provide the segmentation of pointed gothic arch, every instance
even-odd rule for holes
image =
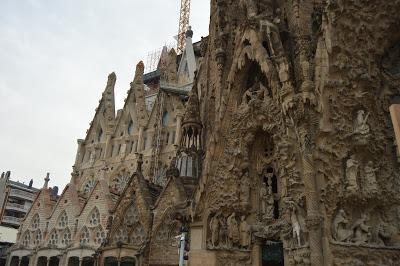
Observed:
[[[23,246],[28,248],[29,247],[31,246],[31,235],[30,231],[26,230],[24,234],[23,235],[22,240],[22,244]]]
[[[63,232],[62,234],[61,243],[64,246],[69,246],[71,244],[72,240],[72,234],[69,228],[66,228]]]
[[[66,228],[68,225],[68,216],[66,212],[66,210],[63,210],[59,216],[57,220],[57,227],[60,228]]]
[[[38,213],[37,213],[33,216],[32,220],[30,228],[31,226],[31,229],[35,230],[39,228],[40,224],[40,218]]]
[[[94,207],[87,218],[87,222],[86,224],[91,227],[95,227],[99,225],[100,223],[100,212],[98,208],[96,207]]]
[[[34,246],[39,246],[42,241],[43,237],[42,233],[40,229],[38,229],[34,234],[33,238],[33,242]]]
[[[86,246],[84,245],[89,245],[91,241],[90,240],[90,236],[91,238],[90,232],[86,226],[85,226],[81,229],[80,234],[80,244]]]
[[[48,240],[48,244],[53,246],[57,246],[59,243],[59,235],[56,229],[53,229],[49,235]]]
[[[105,231],[101,225],[98,226],[98,227],[94,229],[94,243],[97,245],[101,246],[105,241],[107,236]]]

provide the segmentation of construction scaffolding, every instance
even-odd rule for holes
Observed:
[[[181,0],[180,16],[179,23],[179,27],[177,39],[177,54],[181,54],[184,50],[185,46],[185,34],[188,29],[189,25],[190,13],[190,4],[191,4],[190,0]]]

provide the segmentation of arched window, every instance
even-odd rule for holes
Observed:
[[[132,135],[134,130],[134,125],[132,120],[129,121],[131,122],[129,122],[127,130],[129,135]]]
[[[89,179],[91,180],[88,180],[85,184],[83,189],[84,193],[90,193],[93,188],[94,188],[95,182],[93,179]]]
[[[143,243],[144,242],[146,238],[146,234],[144,229],[142,225],[141,224],[137,224],[139,225],[132,231],[130,238],[130,243],[135,245],[139,245]]]
[[[67,246],[71,243],[72,237],[71,231],[67,228],[68,229],[64,230],[63,236],[61,241],[62,243],[62,245]]]
[[[99,225],[100,221],[100,215],[99,211],[97,207],[95,207],[94,210],[92,210],[91,214],[89,216],[89,222],[90,226],[95,226]]]
[[[127,243],[128,241],[128,232],[125,226],[121,226],[117,231],[114,238],[114,242],[119,243],[117,242],[123,243]]]
[[[24,247],[28,247],[30,246],[31,236],[29,231],[26,231],[23,238],[23,242],[22,243]]]
[[[58,227],[60,228],[64,228],[68,226],[68,217],[66,213],[66,211],[63,211],[59,217],[58,222]]]
[[[57,245],[58,244],[59,236],[58,238],[58,234],[55,229],[50,235],[49,240],[49,244],[53,245]]]
[[[39,245],[42,240],[42,234],[40,229],[36,231],[34,239],[34,245],[37,246]]]
[[[40,223],[40,219],[38,214],[35,214],[32,220],[31,227],[31,228],[35,230],[39,228]]]
[[[136,207],[132,204],[127,211],[125,217],[125,223],[129,226],[131,226],[139,222],[139,213]]]
[[[83,227],[83,229],[81,231],[80,238],[80,242],[82,245],[86,245],[89,244],[90,240],[90,234],[88,229],[86,228],[88,227]]]
[[[166,110],[163,114],[162,119],[162,125],[165,126],[168,124],[169,116],[168,112]]]
[[[94,239],[96,244],[99,245],[100,245],[104,242],[106,238],[106,234],[102,227],[100,226],[96,229],[95,234],[95,239]]]

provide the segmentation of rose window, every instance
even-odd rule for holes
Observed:
[[[124,192],[123,191],[127,185],[129,181],[130,178],[127,176],[120,176],[116,178],[115,179],[115,187],[118,193]]]

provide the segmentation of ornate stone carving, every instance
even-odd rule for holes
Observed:
[[[374,168],[373,162],[371,161],[370,161],[365,165],[364,170],[364,175],[365,173],[364,180],[364,192],[366,192],[368,194],[376,194],[378,191],[378,185],[376,179],[376,171],[378,171],[378,168]]]
[[[363,213],[359,219],[353,224],[352,229],[353,233],[352,242],[356,242],[354,243],[359,244],[367,243],[371,235],[370,232],[371,227],[366,224],[369,220],[369,216],[367,214]]]
[[[251,242],[251,234],[250,227],[246,220],[246,216],[242,215],[244,216],[241,216],[240,227],[239,225],[240,231],[240,247],[246,249],[250,246]]]
[[[334,240],[341,242],[349,242],[351,237],[352,237],[352,231],[348,229],[349,225],[349,220],[348,222],[347,216],[344,210],[340,209],[337,214],[332,223],[332,236]]]
[[[357,181],[359,170],[359,163],[356,159],[355,155],[352,155],[346,162],[346,190],[350,193],[354,193],[358,191],[358,185]]]
[[[240,237],[239,227],[238,222],[236,216],[237,215],[233,212],[227,219],[228,239],[228,246],[231,247],[236,247],[239,245]]]

